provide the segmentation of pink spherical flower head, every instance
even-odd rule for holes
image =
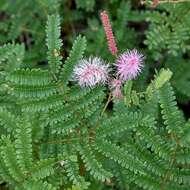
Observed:
[[[97,84],[101,84],[99,83],[105,84],[108,78],[109,69],[108,65],[105,64],[103,60],[97,57],[92,58],[91,56],[89,59],[83,59],[79,61],[79,62],[74,69],[74,72],[73,77],[75,81],[78,81],[78,84],[82,87],[92,87],[96,85]]]
[[[124,53],[120,55],[116,62],[117,72],[117,74],[119,77],[123,82],[129,80],[136,78],[136,76],[140,73],[143,66],[144,56],[142,54],[138,53],[136,49],[133,50],[124,52]]]

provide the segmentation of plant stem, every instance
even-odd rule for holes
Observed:
[[[102,117],[108,105],[111,101],[112,100],[112,96],[111,93],[110,93],[106,103],[102,111],[101,115]]]
[[[188,2],[190,2],[189,0],[161,0],[157,3],[159,4],[166,3],[175,3],[173,4],[177,3]],[[147,3],[147,1],[146,0],[142,0],[141,3],[142,5]]]

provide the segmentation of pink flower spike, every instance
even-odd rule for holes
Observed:
[[[101,20],[103,25],[107,40],[110,52],[113,54],[111,55],[116,55],[118,51],[115,40],[112,30],[111,24],[109,18],[109,17],[106,11],[104,11],[100,13]]]
[[[123,99],[123,95],[120,88],[115,88],[112,92],[113,97],[115,97],[115,98],[120,100]]]
[[[112,94],[114,98],[115,97],[117,99],[123,99],[123,95],[121,89],[122,83],[123,82],[117,79],[113,79],[111,83]]]
[[[143,66],[144,56],[142,54],[138,53],[136,49],[133,50],[124,52],[124,53],[120,55],[116,62],[117,72],[117,74],[120,80],[124,81],[122,82],[136,78],[136,76],[140,73]]]
[[[112,89],[116,88],[120,88],[122,85],[122,81],[114,78],[111,82],[110,88]]]
[[[91,56],[89,59],[84,59],[80,60],[78,64],[75,66],[74,70],[73,79],[76,81],[78,81],[78,84],[82,87],[92,87],[96,85],[101,83],[104,84],[107,82],[108,78],[109,69],[108,65],[105,64],[103,60],[97,57],[92,58]]]

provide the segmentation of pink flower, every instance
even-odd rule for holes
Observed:
[[[133,49],[135,50],[127,51],[120,55],[116,62],[117,71],[117,75],[118,75],[120,80],[125,81],[133,79],[140,73],[143,66],[143,64],[144,56],[142,54],[138,53],[136,49]]]
[[[74,80],[78,81],[78,84],[82,87],[92,87],[96,85],[97,84],[101,84],[99,83],[105,84],[108,78],[109,69],[108,65],[105,64],[103,60],[97,57],[92,58],[91,56],[89,59],[83,59],[79,61],[79,62],[74,69],[74,74],[73,76]]]
[[[115,40],[112,30],[111,24],[107,13],[108,12],[104,11],[102,13],[101,11],[100,17],[101,15],[101,19],[104,29],[108,43],[109,49],[112,54],[112,55],[116,55],[118,51]]]
[[[122,90],[121,92],[122,81],[121,81],[117,79],[113,79],[111,82],[111,86],[113,98],[114,97],[118,99],[122,99],[123,97]]]

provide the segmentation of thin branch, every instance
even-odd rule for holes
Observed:
[[[112,98],[112,97],[111,93],[110,93],[107,101],[105,105],[101,114],[101,116],[102,116],[107,108],[108,104],[111,102]]]
[[[158,4],[169,3],[174,3],[174,4],[186,2],[190,2],[190,0],[157,0],[153,1],[152,7],[153,5],[154,7],[158,5]],[[147,4],[147,0],[141,0],[141,3],[142,5]]]
[[[163,0],[158,2],[159,4],[164,3],[177,3],[190,2],[190,0]]]

